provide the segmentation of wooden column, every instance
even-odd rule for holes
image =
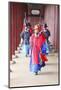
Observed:
[[[27,14],[27,4],[21,3],[11,2],[10,4],[9,13],[10,11],[9,20],[10,18],[9,25],[9,29],[10,27],[9,31],[9,35],[10,39],[9,37],[10,46],[9,49],[10,47],[9,53],[10,51],[10,60],[12,60],[12,55],[16,54],[15,53],[15,50],[17,50],[17,48],[20,42],[20,34],[22,30],[23,23],[24,17],[24,13],[26,12]]]
[[[44,20],[48,25],[49,31],[50,29],[51,36],[50,37],[50,41],[54,47],[56,52],[57,50],[58,52],[59,44],[59,36],[58,38],[59,34],[59,14],[58,10],[59,12],[58,5],[46,5],[45,9]]]

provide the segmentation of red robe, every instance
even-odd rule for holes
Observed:
[[[30,45],[32,49],[32,55],[31,53],[32,59],[32,64],[39,64],[40,63],[39,58],[40,51],[43,44],[46,40],[45,36],[42,34],[38,35],[40,36],[35,37],[35,35],[33,34],[30,39]]]
[[[29,29],[30,35],[31,36],[33,32],[32,28]]]

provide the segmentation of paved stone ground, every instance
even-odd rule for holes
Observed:
[[[25,57],[23,53],[19,53],[18,55],[19,57],[14,59],[16,62],[16,64],[10,64],[10,69],[11,67],[12,72],[10,72],[10,87],[14,87],[27,86],[42,85],[47,85],[58,84],[58,54],[56,53],[52,53],[48,55],[48,62],[46,62],[46,66],[43,68],[41,70],[37,76],[30,72],[29,69],[29,57]]]

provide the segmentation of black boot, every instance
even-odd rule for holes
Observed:
[[[35,72],[35,75],[38,75],[38,72]]]
[[[42,62],[41,68],[42,67],[46,66],[45,65],[45,62]]]
[[[28,57],[26,53],[25,57]]]

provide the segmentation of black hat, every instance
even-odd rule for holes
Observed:
[[[27,28],[29,25],[31,28],[31,24],[30,23],[26,23]]]
[[[44,24],[44,27],[48,27],[47,24]]]

